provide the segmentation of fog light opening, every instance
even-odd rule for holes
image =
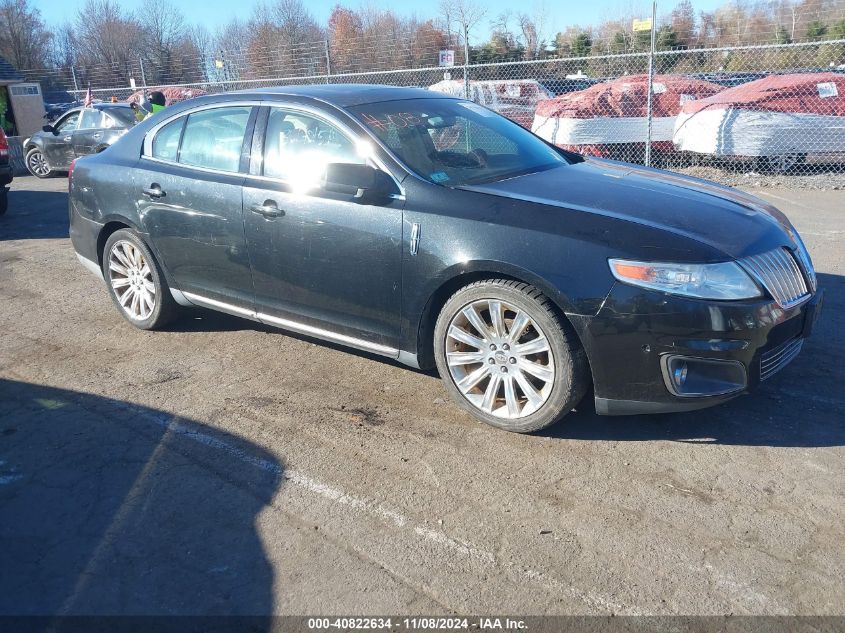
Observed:
[[[709,359],[668,355],[661,358],[664,381],[668,390],[675,396],[684,397],[701,397],[723,395],[741,391],[747,387],[747,373],[744,365],[740,361]]]
[[[675,384],[678,388],[682,388],[687,378],[688,371],[688,367],[686,363],[682,362],[674,369],[673,374],[673,379]]]

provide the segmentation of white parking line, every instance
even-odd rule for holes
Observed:
[[[535,583],[554,593],[565,593],[582,602],[593,610],[622,615],[642,615],[642,612],[631,606],[621,604],[607,597],[583,590],[550,577],[545,573],[498,560],[494,553],[478,548],[449,536],[441,530],[435,530],[417,522],[397,511],[386,507],[374,500],[349,494],[337,487],[326,484],[300,472],[284,469],[274,462],[259,458],[235,445],[198,430],[195,424],[183,421],[168,414],[156,414],[134,405],[116,402],[115,406],[166,429],[168,433],[179,435],[210,447],[224,451],[242,461],[270,473],[283,477],[287,482],[317,495],[323,498],[361,513],[370,515],[395,528],[410,529],[412,533],[426,540],[429,545],[435,545],[447,549],[450,555],[457,554],[485,564],[502,568],[511,576]]]

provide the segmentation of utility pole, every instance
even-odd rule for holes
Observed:
[[[325,53],[326,69],[326,83],[330,83],[331,69],[330,51],[328,39],[325,39],[324,42]]]
[[[464,44],[464,93],[465,99],[470,99],[468,72],[469,56],[468,33],[468,25],[465,20],[463,24]]]
[[[651,32],[650,49],[648,69],[647,119],[647,139],[645,151],[645,166],[651,166],[651,154],[653,119],[653,85],[656,37],[656,12],[657,0],[653,0],[652,5]]]

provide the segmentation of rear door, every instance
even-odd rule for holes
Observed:
[[[335,120],[330,120],[323,114],[294,107],[264,107],[254,136],[252,165],[243,190],[244,221],[251,262],[257,308],[263,321],[389,355],[398,347],[401,287],[402,202],[400,195],[380,206],[357,203],[351,196],[331,193],[314,186],[328,162],[367,163],[358,153],[355,134]]]
[[[145,141],[144,155],[131,175],[138,202],[139,213],[157,255],[170,275],[172,283],[193,302],[238,312],[251,311],[253,306],[252,281],[244,233],[241,190],[248,161],[249,144],[255,111],[251,105],[221,104],[201,108],[154,127]]]

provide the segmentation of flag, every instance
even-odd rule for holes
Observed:
[[[83,104],[84,107],[89,107],[93,105],[93,98],[90,86],[90,83],[89,83]]]

